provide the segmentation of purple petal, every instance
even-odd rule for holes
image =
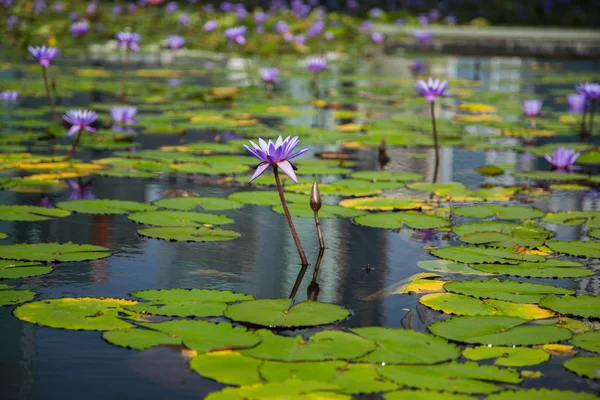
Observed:
[[[294,158],[302,154],[303,154],[311,148],[306,148],[299,151],[288,157],[286,158],[289,160]]]
[[[290,162],[288,161],[282,161],[277,163],[277,167],[278,166],[282,169],[284,173],[290,177],[295,183],[298,183],[298,181],[293,168]]]
[[[255,172],[251,178],[249,179],[248,183],[252,182],[255,179],[263,173],[270,164],[269,164],[265,162],[258,165]]]
[[[73,125],[69,130],[68,132],[68,136],[71,136],[76,133],[80,131],[81,127],[77,125]]]

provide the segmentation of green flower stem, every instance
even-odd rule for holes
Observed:
[[[437,182],[439,166],[439,147],[437,131],[435,116],[435,103],[433,100],[430,104],[431,115],[433,134],[434,139],[435,155],[435,166],[433,182],[435,183]]]
[[[79,142],[82,130],[79,130],[71,148],[67,154],[65,159],[66,161],[70,160],[70,159],[76,148]]]
[[[42,73],[45,86],[46,93],[48,102],[50,107],[52,119],[53,124],[58,125],[58,122],[55,107],[54,102],[50,93],[50,90],[47,75],[46,69],[43,65],[42,68]]]
[[[128,58],[129,50],[126,46],[125,51],[125,52],[123,56],[123,67],[121,80],[120,99],[122,103],[125,99],[126,93],[126,80],[127,76]]]
[[[588,140],[591,144],[592,141],[593,129],[594,116],[595,112],[596,100],[590,100],[590,120],[589,125]]]

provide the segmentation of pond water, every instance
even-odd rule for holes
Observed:
[[[272,211],[269,206],[246,205],[241,209],[217,212],[231,217],[235,222],[227,227],[242,234],[237,240],[208,243],[173,242],[141,237],[137,232],[141,227],[123,215],[78,214],[41,221],[0,221],[0,231],[10,235],[1,244],[23,243],[66,242],[104,246],[114,251],[109,258],[94,261],[57,264],[50,274],[2,282],[38,293],[38,299],[66,297],[103,297],[128,298],[131,291],[160,288],[200,288],[229,290],[250,294],[258,298],[287,298],[294,288],[301,265],[284,216]],[[13,316],[14,307],[1,307],[0,382],[3,399],[101,399],[112,398],[177,399],[200,398],[225,386],[190,371],[187,359],[178,346],[163,346],[140,352],[105,343],[99,332],[57,329],[26,323]],[[303,302],[318,284],[317,300],[346,307],[353,312],[339,327],[381,326],[406,328],[426,332],[430,324],[448,316],[419,304],[419,294],[390,294],[402,280],[424,271],[416,265],[419,261],[437,259],[428,252],[427,246],[461,245],[455,235],[444,231],[373,228],[356,224],[349,218],[322,219],[326,247],[317,276],[313,276],[313,264],[301,281],[294,301]],[[543,71],[532,69],[535,60],[500,58],[480,58],[480,92],[514,93],[515,98],[539,97],[545,100],[544,111],[550,115],[566,114],[566,104],[560,101],[561,93],[570,91],[574,82],[551,82]],[[497,177],[482,176],[474,170],[485,165],[513,165],[516,171],[549,170],[543,157],[504,148],[488,151],[442,146],[439,182],[463,182],[471,191],[488,184],[509,186],[526,182],[515,177],[510,170]],[[224,197],[249,188],[188,175],[168,175],[149,179],[94,176],[82,179],[96,198],[152,202],[164,197],[167,190],[193,191],[203,196]],[[366,79],[344,79],[344,74],[411,79],[401,57],[390,57],[374,63],[350,65],[320,80],[321,87],[334,88],[341,98],[359,87],[368,93],[373,83]],[[541,379],[525,379],[520,388],[554,388],[599,393],[599,382],[580,377],[562,367],[565,357],[553,356],[547,363],[527,368],[543,372]],[[551,190],[540,196],[532,196],[531,205],[548,212],[564,210],[600,210],[600,198],[595,191]],[[422,173],[425,183],[433,179],[433,148],[387,146],[391,161],[383,168],[388,171]],[[365,115],[339,120],[332,110],[318,110],[313,114],[262,120],[268,125],[333,127],[341,124],[365,122]],[[137,150],[190,144],[200,140],[212,141],[220,131],[193,129],[182,135],[137,135]],[[378,170],[377,148],[356,148],[323,141],[313,146],[305,158],[309,159],[321,151],[350,151],[356,163],[352,170]],[[473,78],[475,58],[447,57],[428,60],[432,75],[465,80]],[[600,284],[597,275],[580,278],[556,279],[501,277],[521,281],[547,283],[572,289],[578,295],[598,295]],[[43,197],[54,203],[69,199],[73,188],[55,193],[25,193],[5,190],[0,192],[0,205],[37,205]],[[83,108],[100,104],[116,104],[116,98],[101,91],[77,91],[61,100],[60,108]],[[319,251],[314,222],[310,217],[293,219],[310,263],[315,264]],[[212,81],[211,74],[185,82],[200,85],[243,85],[244,70],[225,70],[219,65]],[[537,62],[555,77],[557,68],[569,75],[575,72],[592,73],[594,66],[590,61],[554,61]],[[286,77],[278,95],[284,98],[311,98],[307,77]],[[558,239],[587,239],[587,232],[580,226],[552,225]],[[75,158],[87,161],[110,157],[112,150],[79,150]],[[451,119],[461,98],[448,98],[439,113],[441,119]],[[384,193],[391,196],[429,198],[429,194],[401,187]],[[536,146],[562,142],[578,143],[577,136],[536,138]],[[342,108],[364,110],[391,102],[372,100],[357,104],[343,104]],[[23,99],[19,108],[46,108],[43,99]],[[196,69],[197,60],[182,60],[178,66],[183,75]],[[521,147],[521,138],[496,138],[496,145]],[[78,67],[114,69],[116,65],[87,60]],[[406,112],[428,118],[427,106],[410,107]],[[317,178],[326,184],[344,176],[327,175]],[[600,265],[593,259],[584,260],[586,267],[597,270]],[[338,204],[342,197],[325,196],[325,203]],[[39,142],[32,144],[35,152],[49,154]],[[585,166],[581,172],[596,175],[597,166]],[[447,281],[469,278],[461,275],[443,275]],[[5,70],[1,78],[12,81],[15,75]],[[455,216],[455,224],[474,219]],[[153,113],[139,110],[140,121]],[[504,118],[518,120],[518,112]],[[467,101],[479,102],[476,95]],[[11,114],[1,114],[5,122]],[[485,127],[472,129],[485,133]],[[297,107],[310,111],[309,105]]]

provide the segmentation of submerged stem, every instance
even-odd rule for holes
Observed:
[[[588,140],[591,144],[592,141],[594,116],[595,112],[596,100],[590,100],[590,120],[589,125]]]
[[[435,183],[437,182],[439,166],[439,145],[438,140],[436,123],[435,116],[435,103],[433,100],[430,105],[432,124],[435,152],[435,169],[434,173],[433,182]]]
[[[50,93],[50,90],[47,75],[46,69],[43,65],[42,68],[42,73],[45,86],[46,93],[48,102],[50,107],[52,119],[53,124],[58,124],[58,122],[56,114],[54,102]]]
[[[279,195],[286,218],[289,226],[300,257],[301,259],[302,265],[309,265],[303,249],[301,243],[294,225],[284,195],[280,180],[278,170],[278,168],[275,164],[273,167],[276,184]]]
[[[79,130],[76,137],[74,142],[71,148],[67,154],[65,160],[70,160],[70,159],[76,148],[80,139],[81,133],[83,131]]]
[[[126,82],[127,75],[128,59],[129,50],[126,46],[125,51],[123,58],[123,67],[121,81],[120,98],[121,102],[123,102],[125,98]]]
[[[586,105],[589,103],[586,98],[585,100],[584,98],[584,104],[582,113],[582,117],[580,131],[581,137],[586,136],[586,121],[587,109]]]
[[[318,237],[320,249],[324,249],[325,248],[322,230],[321,227],[320,220],[318,215],[318,211],[315,211],[314,214],[315,221]]]

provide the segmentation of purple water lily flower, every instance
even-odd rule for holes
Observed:
[[[237,26],[239,27],[234,27],[226,29],[224,33],[230,43],[236,43],[242,46],[246,44],[246,40],[245,35],[247,30],[247,26]]]
[[[49,208],[55,208],[55,206],[50,198],[46,197],[43,197],[38,200],[36,205],[40,207]]]
[[[68,18],[72,21],[76,21],[80,19],[80,13],[76,12],[77,11],[73,11],[69,13]]]
[[[577,86],[577,89],[579,93],[585,95],[587,99],[595,101],[596,100],[600,98],[600,83],[584,83]]]
[[[411,73],[412,71],[413,75],[417,75],[421,73],[423,70],[425,65],[423,61],[421,60],[417,60],[410,65]]]
[[[60,1],[56,1],[58,2],[53,3],[52,8],[55,13],[60,13],[64,11],[64,4]]]
[[[539,100],[526,100],[523,102],[522,109],[523,113],[527,116],[531,118],[539,115],[540,113],[543,102]]]
[[[414,32],[414,36],[417,41],[422,44],[424,44],[428,42],[432,39],[432,36],[430,32],[426,30],[418,30]]]
[[[112,108],[109,112],[112,117],[116,123],[123,125],[131,124],[135,124],[136,122],[135,116],[138,108],[131,106],[117,106]]]
[[[55,57],[58,55],[58,49],[54,47],[48,47],[44,46],[40,47],[38,46],[34,47],[29,45],[28,50],[29,52],[43,67],[47,68]]]
[[[123,10],[122,6],[118,5],[115,5],[112,10],[112,14],[115,16],[119,16],[121,15]]]
[[[178,18],[178,22],[182,25],[187,26],[190,24],[190,18],[187,14],[183,13],[185,14],[180,14]]]
[[[315,56],[313,57],[309,57],[306,61],[306,65],[309,70],[316,73],[320,72],[326,69],[328,65],[328,63],[327,59],[322,57]]]
[[[405,24],[405,19],[403,18],[397,18],[395,21],[396,24],[400,26],[404,26]]]
[[[72,24],[70,27],[71,34],[74,38],[83,36],[89,32],[89,25],[87,21],[82,21]]]
[[[374,8],[369,11],[369,15],[373,18],[375,18],[377,19],[382,17],[383,15],[383,10],[379,8]]]
[[[35,1],[32,8],[35,14],[37,14],[41,13],[46,10],[47,6],[45,0],[35,0]]]
[[[226,12],[232,11],[234,6],[233,4],[227,1],[225,1],[221,3],[220,7],[221,11]]]
[[[68,132],[68,136],[72,136],[72,135],[81,131],[82,130],[86,130],[90,132],[94,132],[97,130],[90,125],[97,119],[98,115],[94,111],[88,110],[69,110],[64,116],[63,114],[63,119],[72,125]]]
[[[259,70],[259,74],[264,83],[271,84],[276,84],[280,82],[279,74],[280,74],[279,70],[276,68],[264,68]]]
[[[218,23],[216,21],[212,20],[208,21],[203,25],[203,30],[206,32],[211,32],[215,31],[218,27]]]
[[[369,20],[366,20],[362,22],[359,28],[360,32],[365,33],[367,33],[371,31],[373,26],[373,22]]]
[[[179,48],[183,46],[185,42],[184,38],[178,35],[170,35],[167,39],[166,41],[168,46],[173,50],[179,49]]]
[[[259,146],[250,140],[252,148],[244,144],[243,147],[254,156],[262,161],[257,167],[255,172],[248,182],[250,183],[264,172],[268,166],[272,166],[273,168],[280,167],[286,175],[288,175],[294,182],[298,183],[294,170],[295,168],[290,160],[306,152],[309,148],[303,149],[292,154],[292,152],[299,142],[299,140],[297,136],[290,139],[289,135],[284,141],[280,135],[275,143],[270,139],[268,143],[259,137]]]
[[[166,4],[165,9],[166,12],[171,14],[178,10],[178,4],[175,2],[173,1]]]
[[[238,21],[244,21],[248,16],[248,12],[245,7],[241,4],[239,4],[235,11]]]
[[[325,32],[323,37],[324,37],[325,40],[330,41],[334,39],[334,35],[333,32],[329,31]]]
[[[96,13],[98,8],[98,3],[95,1],[91,1],[93,2],[90,2],[86,9],[86,14],[88,15],[92,15]]]
[[[258,11],[254,13],[254,20],[255,24],[260,25],[264,24],[268,19],[269,18],[269,14],[264,12]]]
[[[416,88],[418,93],[426,98],[427,102],[431,103],[439,96],[443,96],[445,90],[447,86],[447,80],[441,81],[438,79],[434,80],[430,77],[427,81],[421,80],[417,80]]]
[[[7,28],[10,30],[14,29],[14,27],[18,24],[19,20],[18,16],[14,15],[12,15],[8,17],[6,23]]]
[[[139,34],[130,32],[117,32],[116,37],[119,42],[120,48],[128,48],[133,51],[137,53],[139,50],[139,44],[141,41],[141,37]]]
[[[420,14],[418,18],[419,24],[422,26],[427,26],[429,23],[429,19],[427,15],[424,14]]]
[[[553,168],[561,170],[570,170],[578,157],[580,156],[580,153],[576,153],[575,150],[562,147],[558,147],[552,154],[552,156],[548,156],[547,154],[544,154],[544,158],[551,164]]]
[[[18,92],[11,90],[8,90],[0,92],[0,101],[15,101],[17,100],[19,96]]]
[[[383,43],[385,40],[385,36],[383,33],[377,32],[372,32],[370,36],[371,36],[371,39],[374,43],[379,44]]]
[[[586,100],[586,96],[582,94],[569,94],[568,96],[567,94],[567,99],[569,106],[569,111],[572,113],[581,113],[584,111]]]
[[[320,35],[323,31],[325,27],[325,22],[322,20],[316,20],[308,29],[306,35],[309,37],[314,37]]]
[[[304,45],[306,42],[306,36],[302,34],[299,34],[294,37],[295,44],[296,43],[302,45]]]
[[[88,186],[90,186],[92,182],[85,183],[79,182],[72,180],[67,180],[67,183],[71,189],[68,198],[70,200],[92,200],[96,198],[95,194],[92,191]]]
[[[275,31],[280,34],[283,34],[289,31],[289,25],[284,21],[278,21],[274,26]]]

